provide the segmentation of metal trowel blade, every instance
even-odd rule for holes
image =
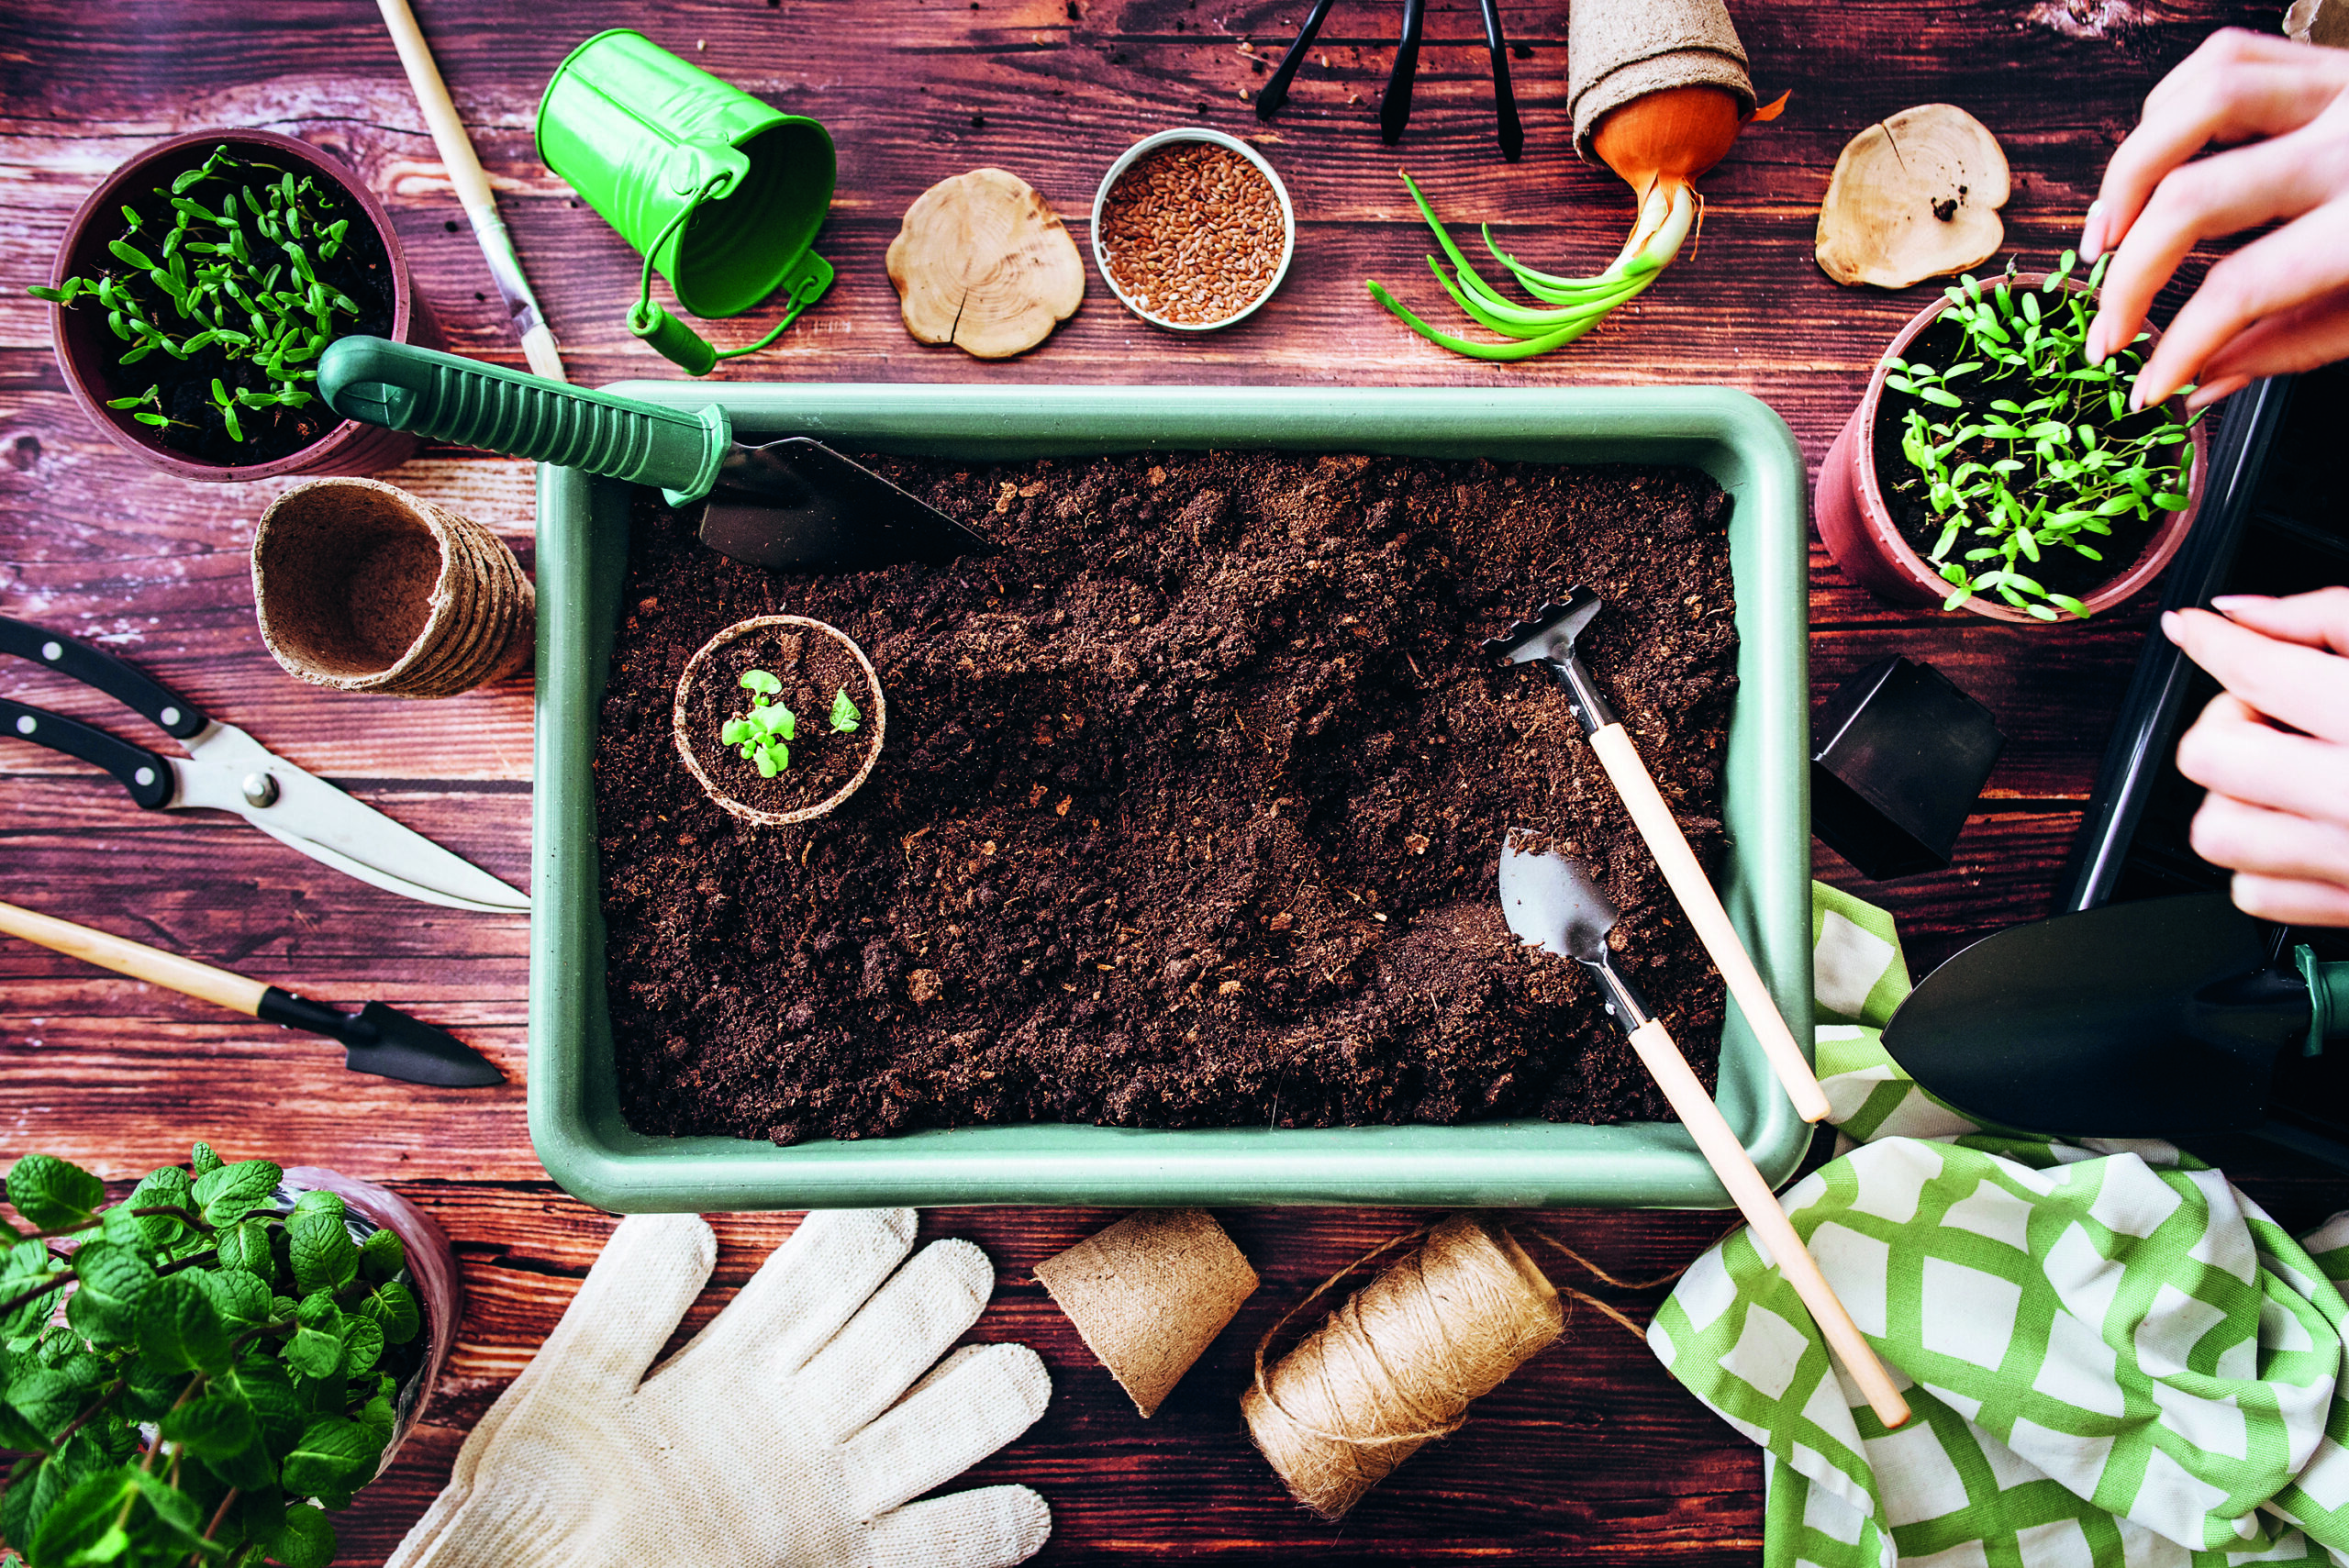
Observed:
[[[774,570],[856,572],[905,562],[939,564],[966,554],[994,553],[994,544],[870,470],[810,438],[794,437],[753,447],[738,445],[729,452],[705,505],[698,536],[707,545],[736,559]]]
[[[347,1048],[346,1065],[352,1070],[422,1084],[449,1087],[485,1087],[506,1081],[499,1069],[478,1052],[440,1029],[380,1002],[370,1002],[337,1033]]]
[[[1597,963],[1605,952],[1607,934],[1617,922],[1620,914],[1600,887],[1574,862],[1562,853],[1542,847],[1543,837],[1530,829],[1511,828],[1505,835],[1498,865],[1497,887],[1507,925],[1524,943],[1586,963]]]
[[[1966,948],[1927,976],[1896,1012],[1881,1037],[1887,1052],[1924,1088],[1965,1114],[2009,1127],[2075,1137],[2164,1137],[2248,1129],[2266,1120],[2271,1081],[2280,1051],[2306,1038],[2311,1011],[2305,985],[2270,963],[2268,928],[2236,909],[2223,894],[2122,903],[2013,928]]]

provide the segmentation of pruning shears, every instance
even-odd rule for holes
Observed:
[[[0,696],[0,733],[48,748],[104,768],[144,809],[210,809],[232,812],[280,842],[354,878],[406,897],[446,907],[495,913],[528,913],[529,896],[336,787],[270,751],[240,728],[211,718],[184,698],[126,662],[89,642],[0,616],[0,652],[17,655],[73,678],[139,713],[185,747],[186,758],[163,755],[47,709]]]

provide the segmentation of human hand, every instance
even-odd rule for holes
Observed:
[[[966,1240],[934,1241],[899,1268],[913,1242],[912,1209],[812,1212],[718,1315],[675,1355],[645,1372],[700,1293],[717,1256],[709,1227],[694,1216],[635,1216],[621,1221],[552,1336],[462,1446],[449,1485],[393,1554],[386,1568],[636,1568],[666,1562],[722,1568],[1006,1568],[1035,1553],[1051,1531],[1046,1503],[1026,1486],[990,1486],[913,1503],[1017,1437],[1043,1412],[1050,1379],[1035,1352],[1016,1343],[969,1346],[937,1359],[982,1314],[995,1282],[986,1256]]]
[[[2114,153],[2083,229],[2079,250],[2087,261],[2113,251],[2086,347],[2090,361],[2099,361],[2140,333],[2154,297],[2196,243],[2284,219],[2281,227],[2215,263],[2159,341],[2136,381],[2132,405],[2150,407],[2198,381],[2189,407],[2216,401],[2260,376],[2303,371],[2349,356],[2349,52],[2228,28],[2216,34],[2160,82],[2146,99],[2142,122]],[[2210,143],[2234,149],[2188,161]]]
[[[2190,842],[2202,858],[2234,871],[2232,898],[2247,914],[2281,923],[2349,927],[2349,588],[2331,587],[2289,597],[2227,596],[2213,601],[2223,616],[2192,608],[2163,616],[2164,633],[2225,687],[2180,741],[2176,757],[2180,773],[2210,792],[2192,824]]]

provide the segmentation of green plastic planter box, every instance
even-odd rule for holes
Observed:
[[[725,1137],[644,1137],[625,1125],[618,1101],[607,1004],[592,760],[626,562],[629,489],[568,470],[541,470],[537,557],[539,623],[528,1119],[538,1154],[557,1183],[586,1202],[618,1212],[969,1204],[1729,1207],[1727,1197],[1678,1124],[1595,1126],[1530,1120],[1357,1129],[1152,1130],[1057,1124],[987,1127],[786,1147]],[[1155,450],[1275,449],[1581,463],[1682,463],[1702,468],[1735,497],[1730,528],[1741,647],[1724,799],[1731,852],[1720,890],[1798,1038],[1809,1017],[1806,473],[1787,427],[1761,402],[1729,389],[1476,390],[690,384],[636,382],[612,390],[685,408],[721,399],[746,440],[808,433],[841,447],[981,461]],[[1790,1175],[1809,1139],[1733,1006],[1722,1042],[1719,1100],[1729,1120],[1774,1185]]]

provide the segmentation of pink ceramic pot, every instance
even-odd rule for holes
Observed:
[[[120,209],[203,162],[219,144],[304,168],[340,189],[378,234],[386,255],[394,300],[391,339],[438,348],[442,339],[415,288],[388,213],[362,181],[315,147],[287,136],[254,128],[192,132],[158,142],[117,168],[83,203],[69,225],[50,280],[50,286],[120,266],[106,247],[124,228]],[[311,445],[273,461],[239,466],[207,463],[165,449],[127,411],[107,408],[106,373],[122,344],[108,330],[105,312],[91,302],[72,308],[50,306],[54,349],[68,388],[92,421],[116,442],[158,468],[185,479],[212,482],[256,480],[288,474],[369,474],[404,462],[420,444],[415,435],[348,420],[340,422]]]
[[[1909,345],[1949,305],[1942,297],[1909,320],[1880,357],[1859,404],[1828,450],[1814,488],[1814,515],[1821,538],[1845,574],[1880,598],[1895,604],[1940,604],[1950,589],[1934,567],[1907,543],[1887,510],[1878,482],[1873,436],[1887,371],[1884,361],[1904,357]],[[2193,462],[2186,509],[2167,516],[2136,561],[2082,601],[2093,614],[2125,601],[2157,576],[2179,550],[2199,510],[2204,490],[2208,451],[2203,427],[2192,430]],[[2050,625],[1991,595],[1975,595],[1962,607],[1991,618],[2034,626]],[[2014,286],[2037,288],[2044,280],[2043,274],[2021,274]]]

